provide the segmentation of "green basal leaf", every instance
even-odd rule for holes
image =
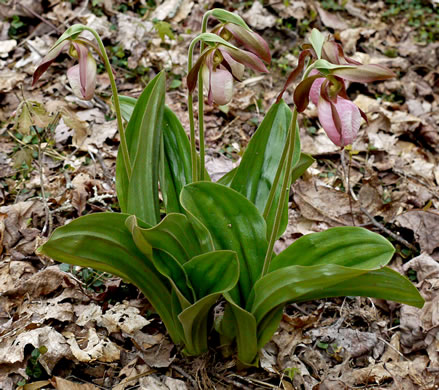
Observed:
[[[183,311],[178,317],[183,326],[186,342],[185,353],[192,355],[197,355],[207,351],[208,315],[212,307],[221,295],[232,289],[237,283],[239,276],[239,264],[235,252],[229,251],[216,251],[197,256],[184,265],[186,271],[193,286],[194,286],[198,300],[192,305]]]
[[[129,216],[125,214],[113,213],[97,213],[78,218],[66,225],[55,230],[51,237],[38,251],[60,262],[92,268],[119,276],[140,288],[160,316],[175,343],[180,343],[181,340],[175,330],[174,318],[171,312],[171,298],[170,285],[156,270],[152,263],[138,250],[134,243],[130,232],[125,226],[125,221]]]
[[[288,130],[291,120],[292,114],[290,109],[282,99],[279,103],[273,105],[270,109],[256,132],[253,136],[243,156],[241,163],[237,169],[230,186],[234,189],[241,193],[248,199],[255,204],[260,213],[263,214],[276,173],[287,138]],[[275,217],[276,207],[279,201],[282,180],[283,174],[278,182],[278,189],[275,195],[271,209],[266,219],[267,227],[267,233],[271,232]],[[293,162],[293,167],[299,161],[300,155],[300,138],[296,128],[295,139],[295,148]],[[285,229],[288,220],[287,215],[288,199],[283,207],[287,210],[284,215],[279,233],[280,236]]]
[[[248,30],[250,30],[248,26],[240,16],[234,13],[232,13],[223,9],[217,9],[210,10],[210,14],[219,20],[220,22],[225,23],[232,23],[240,26]]]
[[[280,305],[279,307],[275,308],[268,313],[258,325],[257,330],[258,348],[260,349],[264,347],[271,339],[273,335],[277,330],[281,321],[283,314],[284,305]]]
[[[237,192],[220,184],[208,182],[197,182],[184,187],[181,193],[181,204],[190,215],[210,232],[215,250],[231,250],[237,253],[240,264],[240,278],[237,288],[231,293],[236,302],[246,302],[248,296],[253,285],[260,277],[267,246],[265,222],[254,205],[243,196]]]
[[[171,255],[182,265],[194,257],[201,254],[202,250],[197,237],[193,228],[187,217],[182,214],[170,213],[160,223],[153,227],[149,228],[140,228],[135,221],[135,216],[131,216],[129,219],[131,223],[133,236],[136,244],[143,253],[149,253],[149,247],[164,251]],[[146,249],[143,242],[147,243]],[[141,239],[137,240],[140,235]]]
[[[164,167],[160,177],[160,183],[166,209],[167,213],[174,212],[183,212],[179,200],[179,196],[183,187],[192,181],[192,167],[190,153],[190,145],[189,140],[180,122],[172,110],[166,107],[164,112],[163,133],[163,159]]]
[[[199,299],[211,294],[228,291],[234,287],[238,281],[239,277],[239,263],[236,253],[232,251],[221,250],[206,253],[194,257],[188,262],[183,265],[195,292],[196,298]]]
[[[325,39],[324,35],[318,30],[314,27],[311,32],[310,42],[313,47],[315,52],[316,52],[318,59],[320,59],[323,46]]]
[[[151,225],[155,225],[160,219],[160,213],[158,187],[159,165],[160,145],[162,134],[162,125],[165,97],[165,73],[162,72],[157,75],[152,89],[143,113],[139,128],[134,129],[138,135],[136,138],[138,142],[134,159],[132,165],[132,172],[127,191],[127,212],[135,215]],[[131,159],[134,147],[132,142],[127,142]],[[127,141],[128,141],[128,128],[127,130]],[[142,101],[139,99],[138,104]]]
[[[300,153],[300,157],[299,160],[292,170],[292,175],[291,182],[294,183],[298,178],[302,176],[305,172],[315,161],[315,160],[311,155],[304,153]]]
[[[151,80],[138,99],[130,116],[125,132],[131,165],[133,166],[139,149],[140,140],[147,135],[141,132],[146,130],[142,125],[142,124],[151,94],[159,78],[159,75],[152,80]],[[119,204],[122,212],[128,212],[128,193],[130,178],[128,178],[122,154],[122,151],[119,151],[117,156],[116,165],[116,187]]]
[[[258,362],[258,350],[257,327],[256,320],[252,313],[249,312],[237,305],[232,297],[229,293],[225,293],[224,296],[230,306],[231,315],[223,318],[222,328],[226,328],[230,327],[234,328],[236,332],[235,336],[239,361],[249,366],[257,366]],[[223,322],[227,319],[229,322],[232,317],[235,324],[230,324]]]
[[[323,298],[350,295],[380,298],[422,307],[423,301],[415,287],[404,277],[388,268],[382,268],[378,270],[373,270],[343,267],[335,264],[324,264],[313,266],[290,266],[268,273],[255,284],[252,298],[248,304],[258,323],[262,321],[264,317],[274,309],[283,304]],[[368,273],[372,274],[366,277]]]
[[[347,267],[351,267],[363,269],[373,269],[386,265],[391,259],[395,251],[391,243],[380,235],[359,227],[335,227],[322,232],[309,234],[302,237],[297,240],[290,246],[273,259],[269,268],[270,272],[293,265],[312,266],[322,264],[335,264]]]
[[[186,272],[181,264],[171,255],[167,252],[161,250],[153,249],[152,262],[157,270],[164,276],[166,277],[176,293],[183,309],[188,307],[195,302],[195,294]]]
[[[237,168],[233,168],[232,170],[222,176],[217,182],[219,184],[221,184],[225,186],[230,187],[231,184],[237,171]]]
[[[309,295],[305,295],[301,297],[300,301],[306,301],[324,298],[343,296],[359,296],[368,297],[393,301],[417,307],[422,308],[425,302],[419,292],[409,279],[388,267],[384,267],[379,269],[370,271],[355,278],[347,280],[322,291],[312,291]]]
[[[119,100],[121,112],[122,116],[125,121],[129,122],[133,113],[135,106],[137,102],[137,99],[132,97],[127,96],[119,95]],[[113,97],[112,100],[113,102]]]

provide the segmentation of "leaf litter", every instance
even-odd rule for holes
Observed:
[[[113,180],[118,137],[111,116],[108,77],[100,75],[97,97],[86,105],[74,97],[61,70],[66,66],[61,59],[34,89],[30,88],[30,75],[58,35],[51,25],[62,31],[75,22],[87,23],[102,33],[113,55],[121,93],[137,97],[148,79],[163,67],[168,70],[173,87],[167,101],[186,127],[188,121],[179,101],[185,97],[184,82],[187,47],[194,31],[200,28],[200,14],[214,3],[168,0],[150,10],[144,1],[134,2],[142,12],[133,12],[137,8],[122,1],[74,2],[15,2],[12,9],[0,4],[5,19],[0,22],[0,120],[2,125],[0,235],[0,389],[14,389],[24,380],[38,388],[77,389],[115,388],[167,389],[218,388],[349,389],[362,386],[378,389],[433,389],[439,385],[439,284],[437,223],[439,194],[438,135],[439,105],[437,42],[420,39],[419,31],[406,22],[411,13],[394,13],[391,32],[388,28],[390,2],[278,2],[242,4],[235,9],[271,43],[274,60],[271,75],[237,87],[237,97],[225,108],[206,110],[206,136],[208,143],[208,170],[218,177],[239,163],[241,153],[269,105],[297,60],[294,51],[312,27],[325,27],[341,41],[349,54],[356,52],[361,63],[383,63],[399,73],[398,79],[366,87],[355,83],[348,87],[348,93],[369,117],[351,151],[343,154],[323,135],[314,106],[307,109],[308,122],[301,126],[302,148],[318,160],[292,189],[289,212],[290,226],[277,247],[288,244],[304,234],[342,225],[361,225],[389,236],[398,251],[392,266],[415,281],[426,301],[423,310],[364,298],[331,299],[288,306],[279,330],[262,351],[260,369],[243,369],[213,351],[197,359],[184,358],[165,336],[164,329],[135,288],[104,274],[55,264],[49,259],[36,256],[35,250],[49,234],[44,225],[59,226],[87,212],[110,210],[117,207]],[[16,121],[22,134],[28,132],[31,124],[48,125],[58,114],[61,118],[49,137],[42,167],[35,158],[35,147],[14,138]],[[169,23],[171,35],[160,37],[155,26],[156,20]],[[35,103],[32,113],[18,107],[23,98]],[[19,25],[15,16],[29,22],[21,33],[10,28]],[[426,1],[423,6],[436,12],[437,4]],[[41,187],[45,188],[47,208],[42,200]],[[293,103],[290,93],[285,93],[286,102]],[[31,352],[42,351],[34,361]],[[38,364],[42,366],[41,377],[37,378]]]

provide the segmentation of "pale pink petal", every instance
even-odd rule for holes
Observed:
[[[223,57],[224,59],[230,67],[231,70],[233,75],[236,79],[240,80],[242,79],[245,68],[246,67],[242,64],[236,61],[226,52],[222,52]]]
[[[218,68],[214,72],[209,72],[209,69],[205,66],[203,69],[203,84],[208,90],[209,101],[213,101],[215,103],[219,105],[224,105],[230,102],[232,98],[233,94],[233,78],[232,74],[228,71],[224,69]]]
[[[352,144],[359,130],[361,123],[361,114],[357,106],[349,100],[339,97],[337,99],[334,105],[340,119],[341,125],[341,134],[339,131],[335,123],[330,103],[321,97],[320,96],[318,103],[318,114],[320,123],[328,136],[333,143],[339,146],[344,146]]]
[[[74,66],[67,70],[67,74],[70,85],[75,95],[80,98],[86,100],[92,99],[94,94],[96,82],[96,63],[91,53],[88,53],[85,63],[81,72],[81,63]],[[85,81],[83,78],[85,73]]]
[[[318,104],[321,91],[321,87],[323,83],[326,79],[323,77],[321,78],[317,78],[313,83],[310,89],[309,94],[310,100],[316,105]],[[313,75],[311,74],[310,74],[311,76]]]

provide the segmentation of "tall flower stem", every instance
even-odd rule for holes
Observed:
[[[193,95],[189,90],[188,95],[188,109],[190,129],[190,136],[191,154],[192,176],[192,182],[198,181],[198,166],[196,146],[195,133],[195,124],[193,110]],[[193,63],[193,53],[195,45],[198,41],[196,37],[191,43],[188,50],[188,74],[192,67]]]
[[[277,238],[284,209],[283,205],[285,204],[287,193],[289,193],[289,186],[291,178],[291,167],[294,153],[295,141],[295,132],[297,124],[297,119],[298,113],[296,107],[294,107],[292,119],[288,131],[288,141],[284,149],[288,149],[286,163],[285,165],[278,165],[281,167],[285,167],[285,169],[278,206],[276,211],[275,218],[269,240],[268,247],[265,258],[262,273],[263,277],[267,272],[272,259],[274,244]]]
[[[263,214],[264,219],[266,220],[271,210],[276,192],[279,182],[283,168],[287,154],[289,149],[286,147],[284,147],[279,163],[278,170],[277,168],[276,174],[271,187],[265,208]],[[289,138],[291,134],[288,131],[286,142],[287,145],[289,145]]]
[[[201,70],[198,75],[198,117],[199,139],[199,145],[200,163],[199,178],[201,181],[205,180],[205,148],[204,125],[204,104],[203,81],[203,76]],[[202,25],[202,29],[201,33],[205,33],[207,30],[207,25],[208,19],[212,11],[208,11],[203,15]],[[200,53],[202,53],[205,47],[204,42],[201,42],[200,47]]]
[[[132,170],[126,138],[125,131],[123,124],[117,88],[110,62],[103,43],[100,37],[94,29],[85,25],[84,29],[92,33],[96,40],[98,44],[105,67],[109,77],[112,91],[119,133],[123,159],[127,175],[130,179]]]

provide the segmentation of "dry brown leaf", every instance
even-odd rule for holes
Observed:
[[[327,27],[329,27],[336,30],[346,30],[347,26],[346,22],[341,19],[340,18],[338,14],[335,14],[327,11],[317,5],[317,10],[320,17],[322,23]]]
[[[99,390],[99,388],[91,384],[85,384],[87,383],[82,384],[76,383],[63,379],[59,377],[53,377],[50,381],[53,386],[58,390]]]
[[[260,2],[255,1],[247,12],[243,14],[243,17],[250,26],[258,30],[263,30],[272,27],[276,24],[276,17],[268,12],[268,10],[264,8]]]
[[[17,84],[23,81],[26,77],[25,73],[21,73],[16,71],[10,70],[8,68],[0,70],[0,93],[6,93],[12,91],[15,87],[16,89]]]
[[[42,295],[48,295],[57,289],[67,281],[68,285],[77,284],[70,277],[68,273],[61,271],[57,265],[56,265],[45,268],[26,280],[18,280],[14,288],[8,291],[3,295],[10,297],[21,297],[25,295],[34,298],[38,298]]]
[[[65,358],[70,359],[72,355],[64,337],[50,326],[44,327],[35,329],[28,331],[24,331],[17,336],[8,338],[1,343],[0,350],[0,364],[8,365],[24,361],[25,357],[25,349],[28,344],[35,348],[46,347],[48,352],[40,355],[38,360],[49,375],[60,359]]]
[[[184,381],[176,379],[171,378],[166,376],[161,376],[159,379],[156,375],[151,375],[140,379],[139,383],[140,385],[139,389],[142,390],[187,390],[187,387]]]
[[[356,224],[361,224],[363,221],[358,219],[358,215],[362,215],[356,203],[352,204],[352,212],[348,194],[325,185],[320,181],[313,178],[310,180],[297,182],[294,186],[294,199],[299,208],[302,215],[309,220],[325,222],[329,226],[337,226],[352,225],[352,213],[355,217]],[[337,205],[337,207],[328,207],[328,205]]]
[[[131,335],[150,323],[149,321],[139,314],[139,310],[125,303],[117,303],[114,307],[110,309],[103,315],[97,319],[97,325],[106,328],[110,334],[111,333],[121,331],[129,335]]]
[[[79,362],[92,362],[97,360],[103,362],[112,362],[120,360],[120,350],[118,346],[107,338],[105,337],[99,336],[94,328],[89,328],[87,337],[88,345],[83,349],[80,348],[74,334],[70,332],[66,332],[64,333],[73,355]]]
[[[428,211],[416,210],[412,211],[409,211],[395,218],[395,221],[401,226],[413,231],[416,239],[420,246],[422,251],[432,255],[435,249],[439,247],[439,213],[435,210]]]

